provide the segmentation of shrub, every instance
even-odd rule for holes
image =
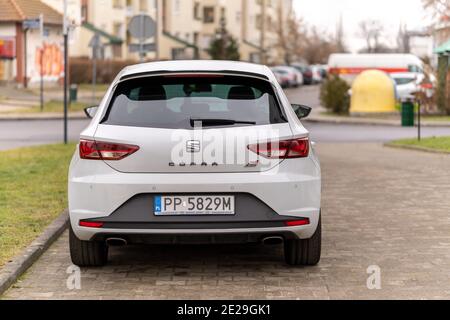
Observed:
[[[337,75],[332,76],[323,83],[320,90],[320,99],[323,107],[335,114],[348,114],[350,107],[350,98],[348,92],[350,88],[347,82],[338,77]]]
[[[92,83],[93,67],[93,63],[92,59],[86,58],[70,58],[70,67],[69,71],[70,79],[70,83],[76,84],[87,83]],[[136,61],[131,61],[123,60],[125,61],[113,60],[97,60],[97,83],[111,83],[120,71],[125,67],[129,65],[136,64]]]

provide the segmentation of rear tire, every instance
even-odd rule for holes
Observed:
[[[70,252],[72,263],[80,267],[98,267],[103,266],[107,263],[108,253],[108,247],[105,242],[91,241],[83,241],[77,238],[72,229],[70,226],[69,235]]]
[[[320,260],[321,256],[321,217],[316,231],[313,236],[309,239],[304,239],[286,240],[284,244],[284,251],[286,263],[293,266],[314,266],[318,264]]]

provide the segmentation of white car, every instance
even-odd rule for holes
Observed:
[[[421,91],[421,85],[425,78],[424,74],[409,72],[407,73],[392,73],[391,76],[395,83],[396,88],[397,98],[401,101],[413,97],[414,93]]]
[[[308,134],[299,119],[307,116],[312,109],[299,105],[291,105],[270,69],[264,66],[238,62],[210,61],[171,61],[142,64],[128,67],[121,71],[108,90],[100,106],[86,109],[86,113],[93,118],[88,127],[81,133],[80,142],[71,162],[69,174],[70,250],[73,263],[79,266],[102,266],[108,261],[108,247],[129,244],[166,244],[247,243],[284,244],[286,262],[292,265],[314,265],[319,262],[321,249],[321,169]]]
[[[318,66],[311,66],[312,74],[313,83],[318,84],[322,82],[323,80],[323,78],[321,70]]]

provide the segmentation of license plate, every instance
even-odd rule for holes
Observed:
[[[235,215],[235,200],[234,196],[219,195],[209,196],[154,196],[154,214],[158,216],[177,215]]]

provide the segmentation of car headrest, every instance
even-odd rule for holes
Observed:
[[[237,87],[232,87],[229,92],[228,97],[229,100],[252,100],[256,99],[254,91],[250,87],[242,86],[235,86]]]
[[[166,100],[167,96],[164,87],[161,85],[150,85],[148,86],[142,87],[139,92],[139,101],[145,101]]]

